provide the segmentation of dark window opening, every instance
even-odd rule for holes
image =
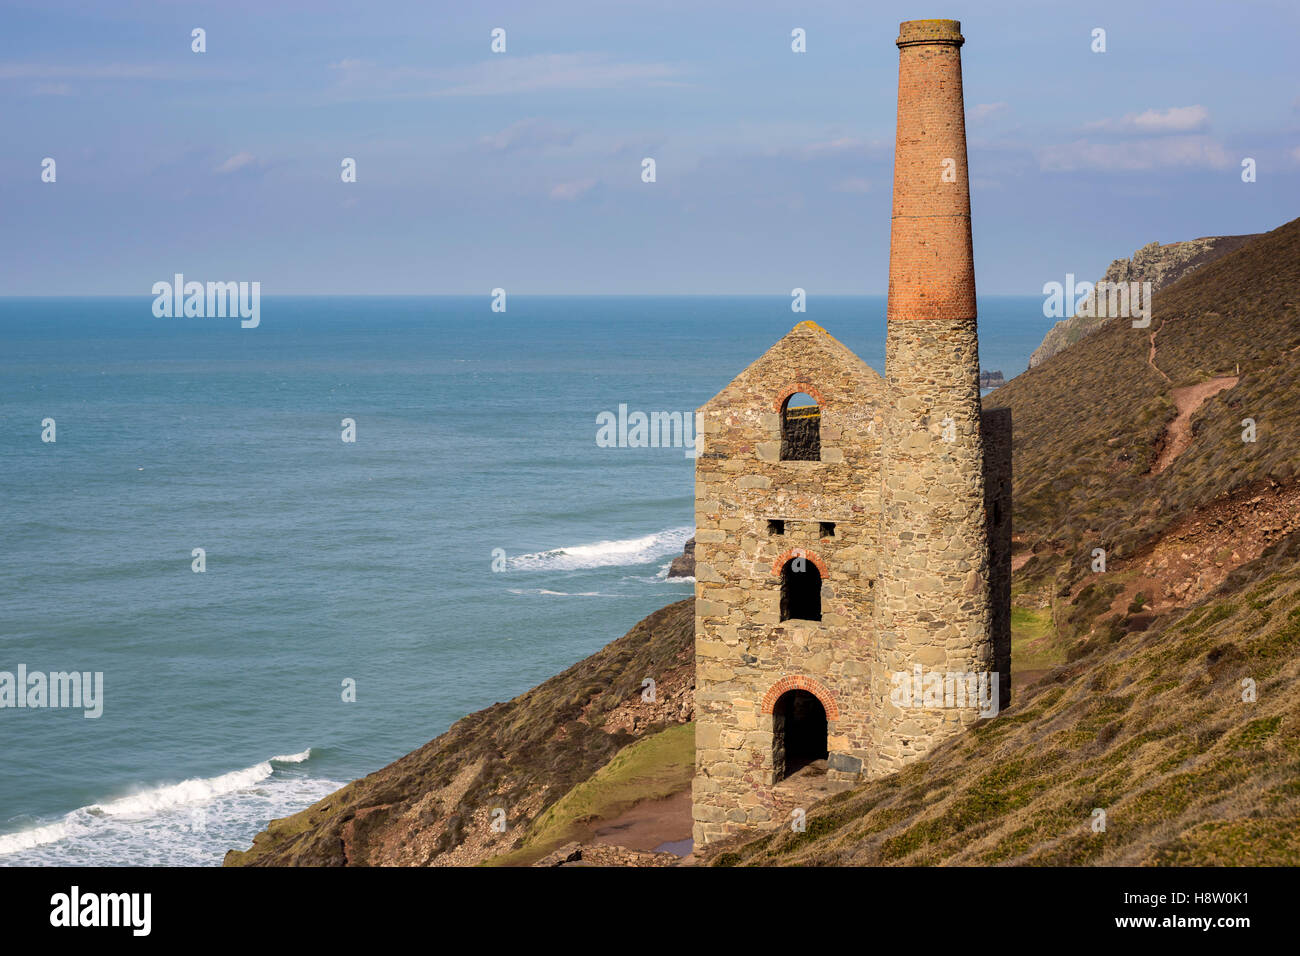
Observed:
[[[828,723],[824,707],[815,695],[803,690],[791,690],[780,696],[773,709],[773,759],[774,781],[778,782],[791,776],[804,767],[828,757]]]
[[[835,534],[835,522],[820,522],[820,536],[824,538],[829,537],[833,537]]]
[[[780,615],[782,621],[793,619],[816,621],[821,621],[821,575],[816,565],[806,558],[795,557],[786,563],[782,570],[782,585]]]
[[[785,400],[782,409],[781,434],[781,460],[820,461],[820,409],[815,399],[804,393],[795,393]]]
[[[783,535],[785,532],[785,524],[784,520],[774,519],[769,519],[767,523],[768,533],[771,535]]]
[[[996,525],[1000,524],[1002,519],[1002,513],[999,501],[995,501],[993,505],[993,523]]]

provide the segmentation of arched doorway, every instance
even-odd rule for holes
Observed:
[[[782,694],[773,707],[773,760],[774,782],[780,782],[813,763],[828,758],[827,734],[828,724],[826,711],[821,702],[814,694],[802,689],[793,689]]]

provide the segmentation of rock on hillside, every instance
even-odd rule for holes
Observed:
[[[667,578],[676,578],[693,577],[695,572],[695,539],[693,535],[684,545],[683,554],[673,559],[667,574]]]
[[[1241,247],[1259,235],[1247,235],[1203,238],[1161,245],[1154,241],[1138,249],[1130,259],[1118,259],[1113,261],[1101,281],[1114,282],[1151,282],[1153,293],[1177,281],[1203,266]],[[1076,315],[1057,322],[1030,357],[1029,367],[1034,368],[1047,359],[1093,332],[1109,319],[1093,315]]]
[[[245,852],[230,850],[224,865],[472,865],[513,848],[526,836],[529,823],[577,784],[587,779],[626,745],[668,726],[693,719],[694,600],[685,600],[650,614],[619,640],[524,694],[461,719],[442,735],[386,767],[348,785],[294,816],[272,821]],[[508,829],[503,835],[492,830],[491,810],[506,808]],[[656,680],[656,702],[642,702],[642,682],[647,676]]]

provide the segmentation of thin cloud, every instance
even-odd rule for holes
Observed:
[[[524,57],[491,59],[452,74],[448,85],[428,93],[432,96],[484,96],[525,93],[546,90],[585,90],[610,89],[631,86],[678,86],[681,69],[672,64],[653,62],[643,63],[614,61],[603,55],[581,54],[541,54]]]
[[[878,140],[867,140],[850,136],[835,136],[828,139],[819,139],[797,145],[757,146],[756,151],[765,156],[789,158],[802,161],[841,160],[870,155],[892,153],[893,144]],[[786,140],[797,139],[804,134],[783,133],[782,138]]]
[[[1116,143],[1100,143],[1083,140],[1043,148],[1038,154],[1040,169],[1049,172],[1063,172],[1090,170],[1111,172],[1179,168],[1208,169],[1219,170],[1235,166],[1235,161],[1220,142],[1204,136],[1179,136],[1147,139]]]
[[[242,151],[233,155],[217,166],[214,171],[219,174],[226,174],[231,173],[246,167],[255,162],[255,157],[250,152]]]
[[[405,67],[385,68],[365,60],[346,58],[329,64],[338,77],[341,91],[360,96],[406,98],[516,95],[540,91],[601,90],[637,87],[664,87],[685,86],[682,67],[666,62],[631,62],[615,60],[603,54],[568,53],[521,56],[498,56],[461,68],[438,70]]]
[[[481,137],[481,143],[488,149],[507,152],[522,149],[534,150],[554,146],[571,146],[577,135],[576,130],[558,125],[539,118],[530,118],[515,122],[499,132]]]
[[[594,179],[585,179],[580,181],[558,184],[550,190],[550,198],[562,201],[574,201],[592,189],[598,181]]]
[[[1141,113],[1128,114],[1118,120],[1106,119],[1087,124],[1084,128],[1090,130],[1146,133],[1184,133],[1206,129],[1210,112],[1200,104],[1182,107],[1172,107],[1166,110],[1149,109]]]
[[[866,179],[858,177],[851,177],[840,181],[834,187],[835,191],[846,193],[859,194],[871,191],[871,183]]]
[[[796,149],[796,153],[805,157],[811,157],[866,149],[868,145],[864,141],[850,137],[838,137],[830,140],[806,144]]]
[[[981,122],[1008,108],[1008,103],[1004,102],[989,103],[979,104],[967,110],[967,119],[971,122]]]
[[[63,81],[77,79],[169,79],[173,72],[152,65],[136,64],[71,65],[16,63],[0,63],[0,80],[13,79],[31,79]]]

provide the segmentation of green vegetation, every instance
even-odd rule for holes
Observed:
[[[934,865],[1234,864],[1293,865],[1300,863],[1300,783],[1300,647],[1290,629],[1300,629],[1300,536],[1293,535],[1257,560],[1253,572],[1283,564],[1291,571],[1271,574],[1260,596],[1278,611],[1271,626],[1257,633],[1244,628],[1253,610],[1241,601],[1212,601],[1114,645],[1100,646],[1058,670],[1005,713],[894,776],[871,782],[812,809],[804,835],[779,831],[748,841],[741,837],[710,849],[714,865]],[[1242,682],[1277,663],[1255,702],[1242,701]],[[1106,812],[1106,831],[1092,831],[1094,808]],[[1183,651],[1181,664],[1169,665],[1171,641]],[[941,790],[924,784],[937,780],[953,782]]]
[[[528,865],[576,837],[585,822],[596,819],[611,819],[640,802],[664,798],[689,789],[694,770],[694,722],[674,726],[629,745],[588,779],[569,791],[536,820],[519,848],[489,861],[491,865]]]
[[[1018,671],[1047,669],[1065,661],[1063,650],[1053,640],[1056,634],[1050,609],[1037,609],[1013,606],[1011,614],[1012,646],[1012,664],[1013,674]]]

